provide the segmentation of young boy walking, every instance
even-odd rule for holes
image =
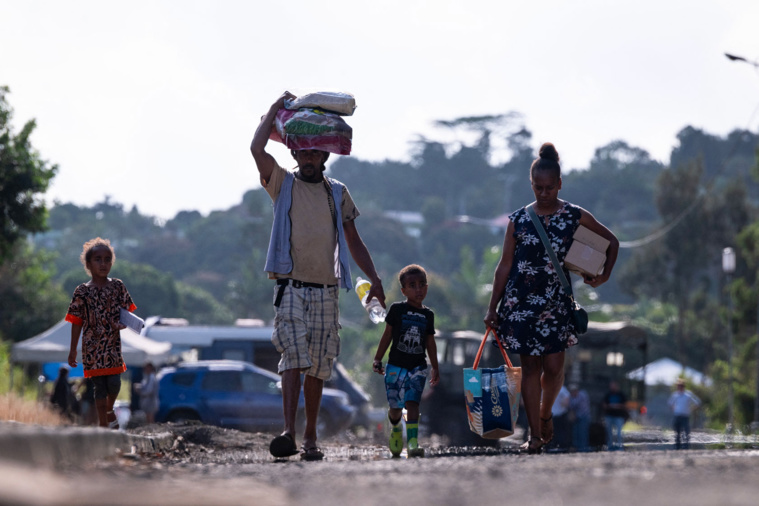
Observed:
[[[419,405],[428,375],[427,356],[430,362],[430,385],[437,385],[439,378],[433,311],[423,305],[428,289],[426,271],[419,265],[413,264],[403,268],[399,275],[402,293],[406,297],[406,301],[393,303],[389,309],[385,320],[386,326],[379,343],[373,364],[373,370],[380,374],[384,374],[387,397],[389,405],[388,417],[392,427],[389,443],[390,451],[394,457],[399,457],[403,448],[402,427],[400,423],[404,406],[407,411],[406,425],[408,453],[408,457],[424,457],[424,449],[419,447],[418,438]],[[388,366],[383,368],[382,359],[389,346]]]

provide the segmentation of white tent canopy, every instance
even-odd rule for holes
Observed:
[[[673,386],[679,377],[684,376],[694,383],[710,386],[712,382],[710,378],[698,371],[689,367],[685,367],[680,363],[669,358],[661,358],[642,367],[630,371],[626,376],[629,379],[641,381],[645,376],[645,384],[651,386],[664,384],[662,385]]]
[[[62,320],[54,326],[36,336],[13,345],[11,352],[11,361],[17,363],[32,363],[67,362],[70,348],[71,336],[71,324]],[[127,366],[141,367],[149,361],[158,364],[168,361],[170,355],[171,343],[158,342],[138,334],[129,329],[120,330],[122,345],[122,355]],[[78,343],[79,358],[81,362],[81,349],[82,339]]]

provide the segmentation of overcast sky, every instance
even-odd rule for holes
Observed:
[[[721,136],[736,128],[759,129],[759,73],[749,65],[727,61],[725,51],[759,60],[759,4],[756,0],[514,1],[386,0],[382,2],[346,1],[135,1],[131,2],[0,0],[0,85],[9,85],[16,132],[30,118],[39,124],[31,141],[45,159],[60,166],[48,195],[51,200],[89,206],[109,195],[128,209],[136,204],[142,213],[167,219],[184,209],[205,213],[238,204],[244,192],[259,185],[248,146],[260,117],[283,91],[343,90],[355,95],[358,109],[348,120],[354,131],[352,156],[366,160],[407,160],[414,138],[448,139],[432,125],[433,120],[516,111],[522,114],[536,146],[547,140],[556,143],[565,169],[587,167],[595,149],[619,138],[650,152],[653,157],[666,163],[680,128],[690,125]],[[286,167],[293,163],[284,147],[270,143],[272,154]]]

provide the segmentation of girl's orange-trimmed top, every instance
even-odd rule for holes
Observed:
[[[120,307],[133,312],[136,308],[123,282],[113,277],[108,284],[103,287],[81,284],[75,290],[65,320],[73,324],[82,326],[82,360],[85,377],[119,374],[127,370],[122,355],[120,333],[118,326]]]

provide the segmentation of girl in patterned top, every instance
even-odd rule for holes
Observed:
[[[113,407],[120,390],[121,382],[120,374],[127,370],[121,352],[120,330],[126,327],[120,323],[120,308],[133,312],[136,308],[122,280],[107,277],[115,260],[115,253],[109,241],[98,237],[85,243],[80,258],[87,274],[91,276],[91,280],[78,286],[75,290],[65,320],[71,323],[71,344],[68,362],[71,367],[77,367],[77,350],[80,334],[82,335],[82,359],[85,378],[92,378],[94,385],[95,404],[100,426],[117,428],[118,424]]]
[[[570,310],[570,294],[565,294],[558,276],[536,229],[525,206],[511,214],[500,260],[495,272],[490,303],[484,319],[485,325],[494,329],[504,346],[519,353],[522,370],[521,389],[530,430],[530,439],[523,449],[530,453],[540,453],[553,436],[552,406],[563,384],[565,349],[578,341]],[[539,157],[531,164],[530,181],[536,201],[531,205],[539,217],[559,261],[562,265],[576,229],[581,225],[610,241],[603,272],[595,277],[586,276],[584,282],[594,288],[607,281],[617,258],[619,243],[614,234],[587,211],[558,198],[562,183],[558,153],[552,143],[545,143],[540,147]],[[564,267],[565,275],[569,279],[569,272]]]

